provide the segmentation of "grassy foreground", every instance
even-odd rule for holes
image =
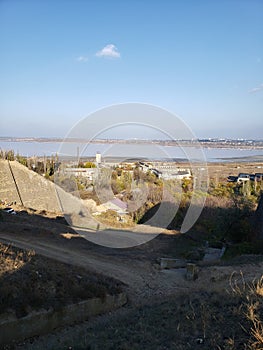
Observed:
[[[47,309],[53,308],[55,310],[59,309],[65,305],[96,297],[103,299],[108,294],[114,295],[122,291],[122,283],[112,278],[81,268],[55,261],[48,258],[36,255],[34,251],[28,251],[20,249],[0,243],[0,314],[8,312],[14,312],[18,318],[23,317],[30,313],[32,310]]]
[[[99,324],[86,329],[81,336],[72,340],[72,349],[88,349],[93,350],[103,349],[144,349],[148,350],[157,349],[174,349],[178,350],[193,349],[223,349],[232,350],[236,349],[263,350],[263,278],[251,284],[246,284],[240,274],[238,284],[236,280],[230,281],[230,289],[224,293],[216,293],[202,292],[166,298],[161,302],[156,302],[128,312],[125,316],[119,316],[114,319],[108,320],[103,324]]]
[[[112,314],[106,315],[98,319],[67,329],[44,338],[15,347],[14,349],[33,350],[55,349],[60,350],[139,350],[143,349],[148,350],[194,350],[198,349],[211,350],[263,350],[263,274],[260,279],[249,284],[244,282],[242,273],[231,277],[228,290],[224,292],[213,292],[202,291],[176,296],[163,297],[153,300],[149,299],[148,303],[139,307],[131,306],[119,310]]]

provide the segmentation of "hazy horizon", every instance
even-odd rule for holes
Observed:
[[[13,136],[8,135],[4,136],[0,136],[0,139],[16,139],[20,141],[21,140],[50,140],[56,142],[55,140],[59,140],[59,143],[62,139],[66,142],[68,140],[76,140],[74,139],[92,142],[95,141],[108,141],[106,140],[112,141],[116,140],[117,141],[131,141],[135,140],[142,141],[157,141],[164,142],[169,141],[171,142],[179,140],[184,141],[194,141],[190,139],[177,139],[171,140],[173,139],[157,138],[123,138],[119,137],[111,138],[104,137],[100,138],[94,138],[93,140],[82,138],[71,138],[69,137],[64,139],[63,137],[53,136],[54,137],[42,136],[37,137],[31,136]],[[202,138],[198,138],[193,140],[200,140],[204,141],[207,140],[211,141],[220,142],[221,140],[228,141],[249,141],[262,142],[263,138],[259,139],[243,138],[221,138],[206,137]]]

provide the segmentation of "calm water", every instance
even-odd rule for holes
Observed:
[[[18,142],[0,142],[0,149],[7,150],[13,150],[21,155],[28,156],[49,156],[57,154],[63,156],[77,156],[78,153],[81,156],[95,156],[96,152],[100,152],[103,156],[114,157],[146,157],[150,158],[155,157],[156,159],[167,158],[187,158],[187,154],[195,154],[197,150],[193,147],[186,147],[182,149],[178,146],[169,146],[165,147],[156,145],[152,145],[102,144],[89,144],[65,143],[62,145],[57,142],[28,142],[20,141]],[[233,158],[242,158],[253,157],[254,161],[263,161],[263,150],[250,149],[235,149],[229,148],[225,149],[219,148],[203,148],[204,154],[208,162],[218,161],[222,160],[229,161]]]

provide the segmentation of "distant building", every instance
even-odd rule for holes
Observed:
[[[174,179],[180,179],[178,180],[185,179],[190,179],[192,175],[191,176],[191,171],[189,169],[185,169],[183,170],[179,170],[176,172],[170,172],[164,171],[162,172],[160,177],[163,179],[167,180]]]
[[[128,213],[127,208],[128,206],[126,202],[124,202],[118,198],[114,197],[114,198],[98,206],[97,207],[97,215],[107,211],[108,210],[112,210],[119,214],[120,215],[124,215]]]
[[[63,171],[68,176],[81,177],[79,176],[87,178],[92,181],[94,178],[96,170],[96,168],[65,168]]]
[[[185,179],[190,179],[192,175],[190,169],[181,169],[174,165],[166,164],[155,164],[155,168],[151,163],[141,162],[139,162],[140,169],[144,172],[150,172],[157,176],[159,178],[161,178],[165,180],[176,179],[182,179],[187,178]]]
[[[98,152],[96,154],[96,161],[97,165],[100,165],[101,163],[102,157],[101,159],[101,154],[102,153]]]
[[[139,164],[140,169],[144,172],[145,172],[149,171],[152,167],[153,166],[149,163],[144,162],[140,161]]]

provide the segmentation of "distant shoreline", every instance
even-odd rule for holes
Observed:
[[[177,146],[192,147],[198,144],[205,148],[211,148],[234,149],[258,150],[263,149],[263,140],[242,140],[220,139],[208,139],[186,140],[153,140],[125,139],[99,139],[89,140],[74,138],[67,139],[59,138],[33,138],[7,137],[0,137],[0,142],[20,142],[53,143],[81,143],[104,144],[152,144],[164,146]]]
[[[204,154],[204,158],[208,162],[214,163],[219,162],[229,163],[230,162],[263,162],[263,141],[241,140],[173,140],[110,140],[99,139],[90,141],[88,140],[71,139],[63,143],[63,139],[53,138],[30,138],[0,137],[0,150],[5,152],[12,150],[17,154],[28,157],[40,157],[58,156],[62,158],[69,156],[71,157],[90,158],[94,157],[97,152],[101,153],[105,159],[109,157],[126,159],[135,157],[142,159],[146,158],[165,162],[170,161],[182,162],[186,161],[186,155],[189,151],[193,158],[195,157],[200,158],[198,155],[194,156],[196,150]],[[110,150],[113,146],[113,151]]]

